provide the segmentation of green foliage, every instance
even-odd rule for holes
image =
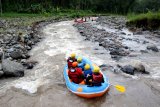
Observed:
[[[160,0],[2,0],[2,5],[4,13],[5,12],[9,12],[28,13],[35,13],[47,15],[54,13],[61,14],[61,12],[63,12],[67,11],[69,13],[70,10],[79,11],[83,10],[84,11],[100,12],[106,13],[123,14],[125,15],[126,14],[129,12],[134,13],[146,13],[149,11],[155,12],[159,10],[160,10]],[[82,12],[74,13],[71,15],[74,17],[78,17],[82,15]]]
[[[160,28],[160,12],[156,12],[154,13],[150,11],[148,13],[138,14],[139,15],[133,14],[128,14],[128,20],[127,25],[132,26],[140,27],[150,29],[155,29]]]

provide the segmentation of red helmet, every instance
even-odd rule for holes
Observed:
[[[77,62],[73,62],[72,65],[72,67],[77,67],[78,65],[78,63]]]

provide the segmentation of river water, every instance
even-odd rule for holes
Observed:
[[[50,24],[43,28],[44,38],[34,49],[32,49],[30,53],[33,56],[28,60],[35,60],[39,63],[31,70],[25,71],[25,76],[21,78],[15,78],[5,79],[1,80],[0,84],[0,107],[70,107],[74,106],[81,107],[120,107],[118,106],[125,107],[160,107],[160,94],[159,74],[155,74],[157,70],[149,76],[131,76],[123,74],[116,74],[110,71],[109,69],[103,72],[110,78],[110,83],[114,85],[115,84],[120,84],[126,86],[126,92],[124,93],[117,92],[112,86],[110,92],[101,97],[93,99],[84,99],[77,96],[71,93],[66,87],[65,82],[63,78],[63,68],[66,63],[66,59],[71,52],[75,52],[77,55],[84,56],[88,58],[98,65],[105,64],[114,65],[118,63],[111,59],[108,51],[103,48],[104,47],[99,47],[98,43],[94,43],[89,41],[84,41],[84,38],[78,33],[77,29],[72,26],[75,23],[72,21],[64,21]],[[156,70],[159,65],[153,61],[153,65],[155,64]],[[125,58],[120,61],[123,62],[127,62]],[[156,75],[156,79],[153,77]],[[152,60],[155,58],[151,58]]]

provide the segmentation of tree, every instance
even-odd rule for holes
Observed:
[[[0,14],[2,17],[2,1],[0,0]]]

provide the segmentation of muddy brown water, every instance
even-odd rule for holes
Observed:
[[[139,76],[130,76],[122,74],[116,74],[108,70],[104,71],[104,72],[110,79],[111,84],[120,84],[126,87],[126,93],[121,93],[117,91],[112,87],[108,93],[101,97],[92,99],[84,99],[77,96],[71,93],[66,87],[63,77],[63,68],[66,63],[66,58],[71,52],[75,52],[76,54],[84,56],[90,59],[98,65],[104,64],[116,65],[114,64],[118,63],[111,59],[108,51],[103,48],[98,46],[98,43],[93,43],[89,41],[84,41],[84,38],[80,36],[76,28],[73,27],[73,21],[64,21],[47,25],[43,30],[45,39],[36,46],[30,53],[32,56],[30,60],[36,60],[39,62],[35,68],[31,70],[25,71],[25,76],[21,78],[13,78],[7,79],[9,80],[4,79],[0,81],[0,107],[76,107],[74,106],[81,107],[120,107],[118,106],[125,107],[160,107],[160,93],[159,89],[160,89],[159,79],[152,79],[151,76],[147,77]],[[103,52],[105,54],[98,54]]]

